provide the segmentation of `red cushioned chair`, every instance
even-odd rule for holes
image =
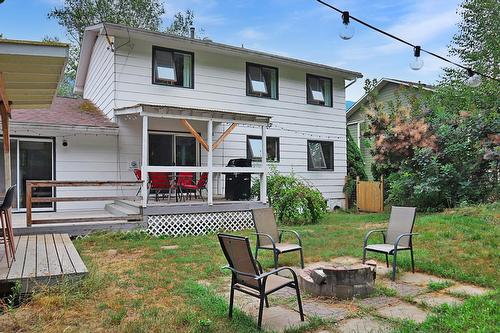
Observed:
[[[196,198],[197,192],[199,192],[200,197],[204,202],[204,199],[202,195],[202,190],[207,188],[206,187],[208,179],[208,173],[205,172],[201,174],[200,178],[196,184],[186,184],[182,186],[182,189],[186,189],[185,190],[194,192],[195,196],[195,200]]]
[[[168,190],[168,195],[169,203],[171,198],[172,193],[173,191],[175,195],[176,185],[171,181],[169,173],[163,172],[148,172],[150,181],[149,191],[153,191],[155,194],[155,200],[158,201],[160,193],[162,196],[162,198],[165,198],[165,194]]]

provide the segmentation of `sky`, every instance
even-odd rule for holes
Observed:
[[[410,70],[409,64],[413,57],[413,49],[353,22],[355,34],[348,42],[337,37],[342,20],[339,14],[313,0],[165,0],[164,27],[170,23],[174,14],[189,8],[194,11],[196,29],[204,28],[204,35],[214,41],[273,53],[361,72],[364,76],[346,90],[346,100],[356,101],[364,94],[363,85],[366,78],[392,78],[432,84],[439,79],[444,62],[423,54],[424,67],[418,71]],[[328,0],[332,5],[349,11],[351,15],[438,54],[447,56],[447,47],[457,29],[459,0]],[[64,0],[6,0],[0,7],[0,32],[6,38],[16,39],[39,40],[45,36],[58,37],[62,42],[67,40],[64,28],[60,27],[55,20],[48,19],[47,14],[52,8],[61,6]]]

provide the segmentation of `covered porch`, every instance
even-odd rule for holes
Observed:
[[[141,188],[142,202],[128,202],[129,204],[141,207],[144,215],[159,214],[179,214],[204,212],[249,210],[267,205],[267,189],[266,178],[268,169],[267,160],[267,145],[266,130],[270,123],[270,117],[256,114],[240,113],[226,111],[143,104],[114,110],[119,122],[132,119],[134,126],[141,126],[135,130],[135,135],[140,135],[140,161],[130,163],[136,176],[149,185]],[[257,129],[261,137],[259,152],[263,157],[251,166],[251,160],[247,166],[227,166],[228,162],[235,159],[243,159],[248,156],[221,153],[224,141],[229,138],[237,127],[251,127],[254,134]],[[247,175],[260,182],[260,194],[251,199],[248,194],[244,200],[238,200],[228,195],[227,176],[236,174]],[[158,196],[154,193],[154,178],[163,173],[174,187],[173,191],[166,189]],[[189,192],[183,184],[185,175],[192,175],[189,181],[194,185]],[[204,188],[201,198],[196,189],[197,184]],[[250,179],[247,180],[246,186],[250,187]]]

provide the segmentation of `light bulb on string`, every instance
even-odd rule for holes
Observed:
[[[342,25],[340,26],[339,37],[344,40],[348,40],[352,38],[354,35],[354,29],[352,25],[351,23],[350,25],[349,13],[348,11],[344,11],[343,13],[342,11]]]
[[[422,59],[420,57],[421,47],[419,46],[415,46],[414,51],[414,60],[409,64],[411,69],[414,70],[419,70],[423,67],[424,63]]]
[[[467,71],[469,76],[465,83],[469,86],[472,87],[479,87],[481,83],[481,76],[469,68]]]

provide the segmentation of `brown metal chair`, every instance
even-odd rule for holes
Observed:
[[[387,267],[389,267],[388,255],[393,255],[393,264],[392,279],[394,282],[397,268],[397,253],[400,251],[409,250],[411,254],[412,273],[416,272],[415,271],[412,240],[412,236],[419,234],[412,232],[415,220],[416,212],[416,207],[401,207],[393,206],[391,210],[390,220],[387,230],[378,229],[369,231],[365,237],[363,247],[363,263],[365,263],[366,257],[366,251],[370,251],[385,254]],[[370,235],[377,232],[381,233],[383,238],[383,244],[367,244]]]
[[[9,251],[11,254],[11,258],[15,261],[15,253],[14,236],[12,222],[10,212],[13,203],[16,185],[12,185],[7,191],[4,198],[3,202],[0,207],[0,218],[2,230],[2,239],[4,244],[6,259],[8,267],[12,266],[11,265],[12,261],[9,261]]]
[[[295,272],[290,267],[284,267],[264,273],[260,264],[253,258],[250,247],[249,241],[247,237],[236,236],[225,234],[218,234],[218,238],[222,249],[228,263],[224,268],[231,270],[232,276],[230,293],[229,318],[232,318],[234,299],[234,291],[236,290],[260,299],[259,307],[258,322],[259,330],[261,327],[264,303],[269,308],[267,296],[285,287],[290,287],[295,289],[301,321],[304,321],[304,317],[297,277]],[[284,270],[289,270],[294,278],[292,279],[287,278],[277,275],[277,273]]]
[[[264,250],[272,250],[274,257],[274,265],[276,269],[278,266],[278,258],[280,254],[297,251],[300,251],[301,268],[304,268],[304,262],[301,238],[297,232],[292,230],[278,228],[272,208],[261,208],[252,210],[253,219],[257,237],[255,256],[257,260],[259,249]],[[297,240],[298,244],[283,243],[282,241],[284,233],[290,233],[294,235]]]

